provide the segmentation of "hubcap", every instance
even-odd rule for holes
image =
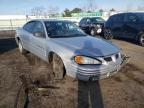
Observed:
[[[104,35],[106,39],[108,36],[108,30],[105,30]]]
[[[107,40],[111,35],[111,34],[110,30],[105,30],[104,35]]]

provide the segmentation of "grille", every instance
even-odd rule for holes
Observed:
[[[111,57],[107,57],[103,59],[106,61],[109,62],[113,61],[112,60],[112,58]]]
[[[117,54],[115,56],[117,60],[119,58],[119,54]]]

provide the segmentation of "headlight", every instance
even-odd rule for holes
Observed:
[[[75,56],[74,59],[76,63],[81,64],[101,64],[101,61],[100,61],[96,59],[84,56]]]

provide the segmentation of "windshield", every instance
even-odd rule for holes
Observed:
[[[54,38],[58,38],[65,37],[65,38],[69,37],[73,37],[86,36],[86,34],[75,24],[71,22],[65,21],[46,21],[45,24],[47,32],[49,37]]]
[[[136,16],[138,16],[140,20],[144,21],[144,13],[136,13]]]
[[[95,23],[101,23],[105,22],[105,20],[99,17],[95,17],[97,18],[92,18],[92,22]]]

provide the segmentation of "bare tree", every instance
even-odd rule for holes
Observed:
[[[88,3],[87,6],[88,11],[92,12],[96,10],[97,8],[97,6],[95,0],[87,0]]]
[[[109,12],[113,12],[117,11],[113,8],[109,10],[111,11]]]
[[[87,4],[85,4],[82,8],[83,12],[94,12],[97,8],[97,6],[95,0],[87,0]]]
[[[55,15],[53,14],[58,14],[59,12],[59,7],[55,6],[57,7],[50,6],[52,7],[50,7],[47,9],[47,13],[53,15],[51,14]]]
[[[38,16],[43,16],[45,13],[45,8],[41,6],[39,7],[35,7],[31,9],[31,15]]]
[[[83,12],[87,12],[88,10],[87,11],[87,6],[83,6],[82,9]]]

